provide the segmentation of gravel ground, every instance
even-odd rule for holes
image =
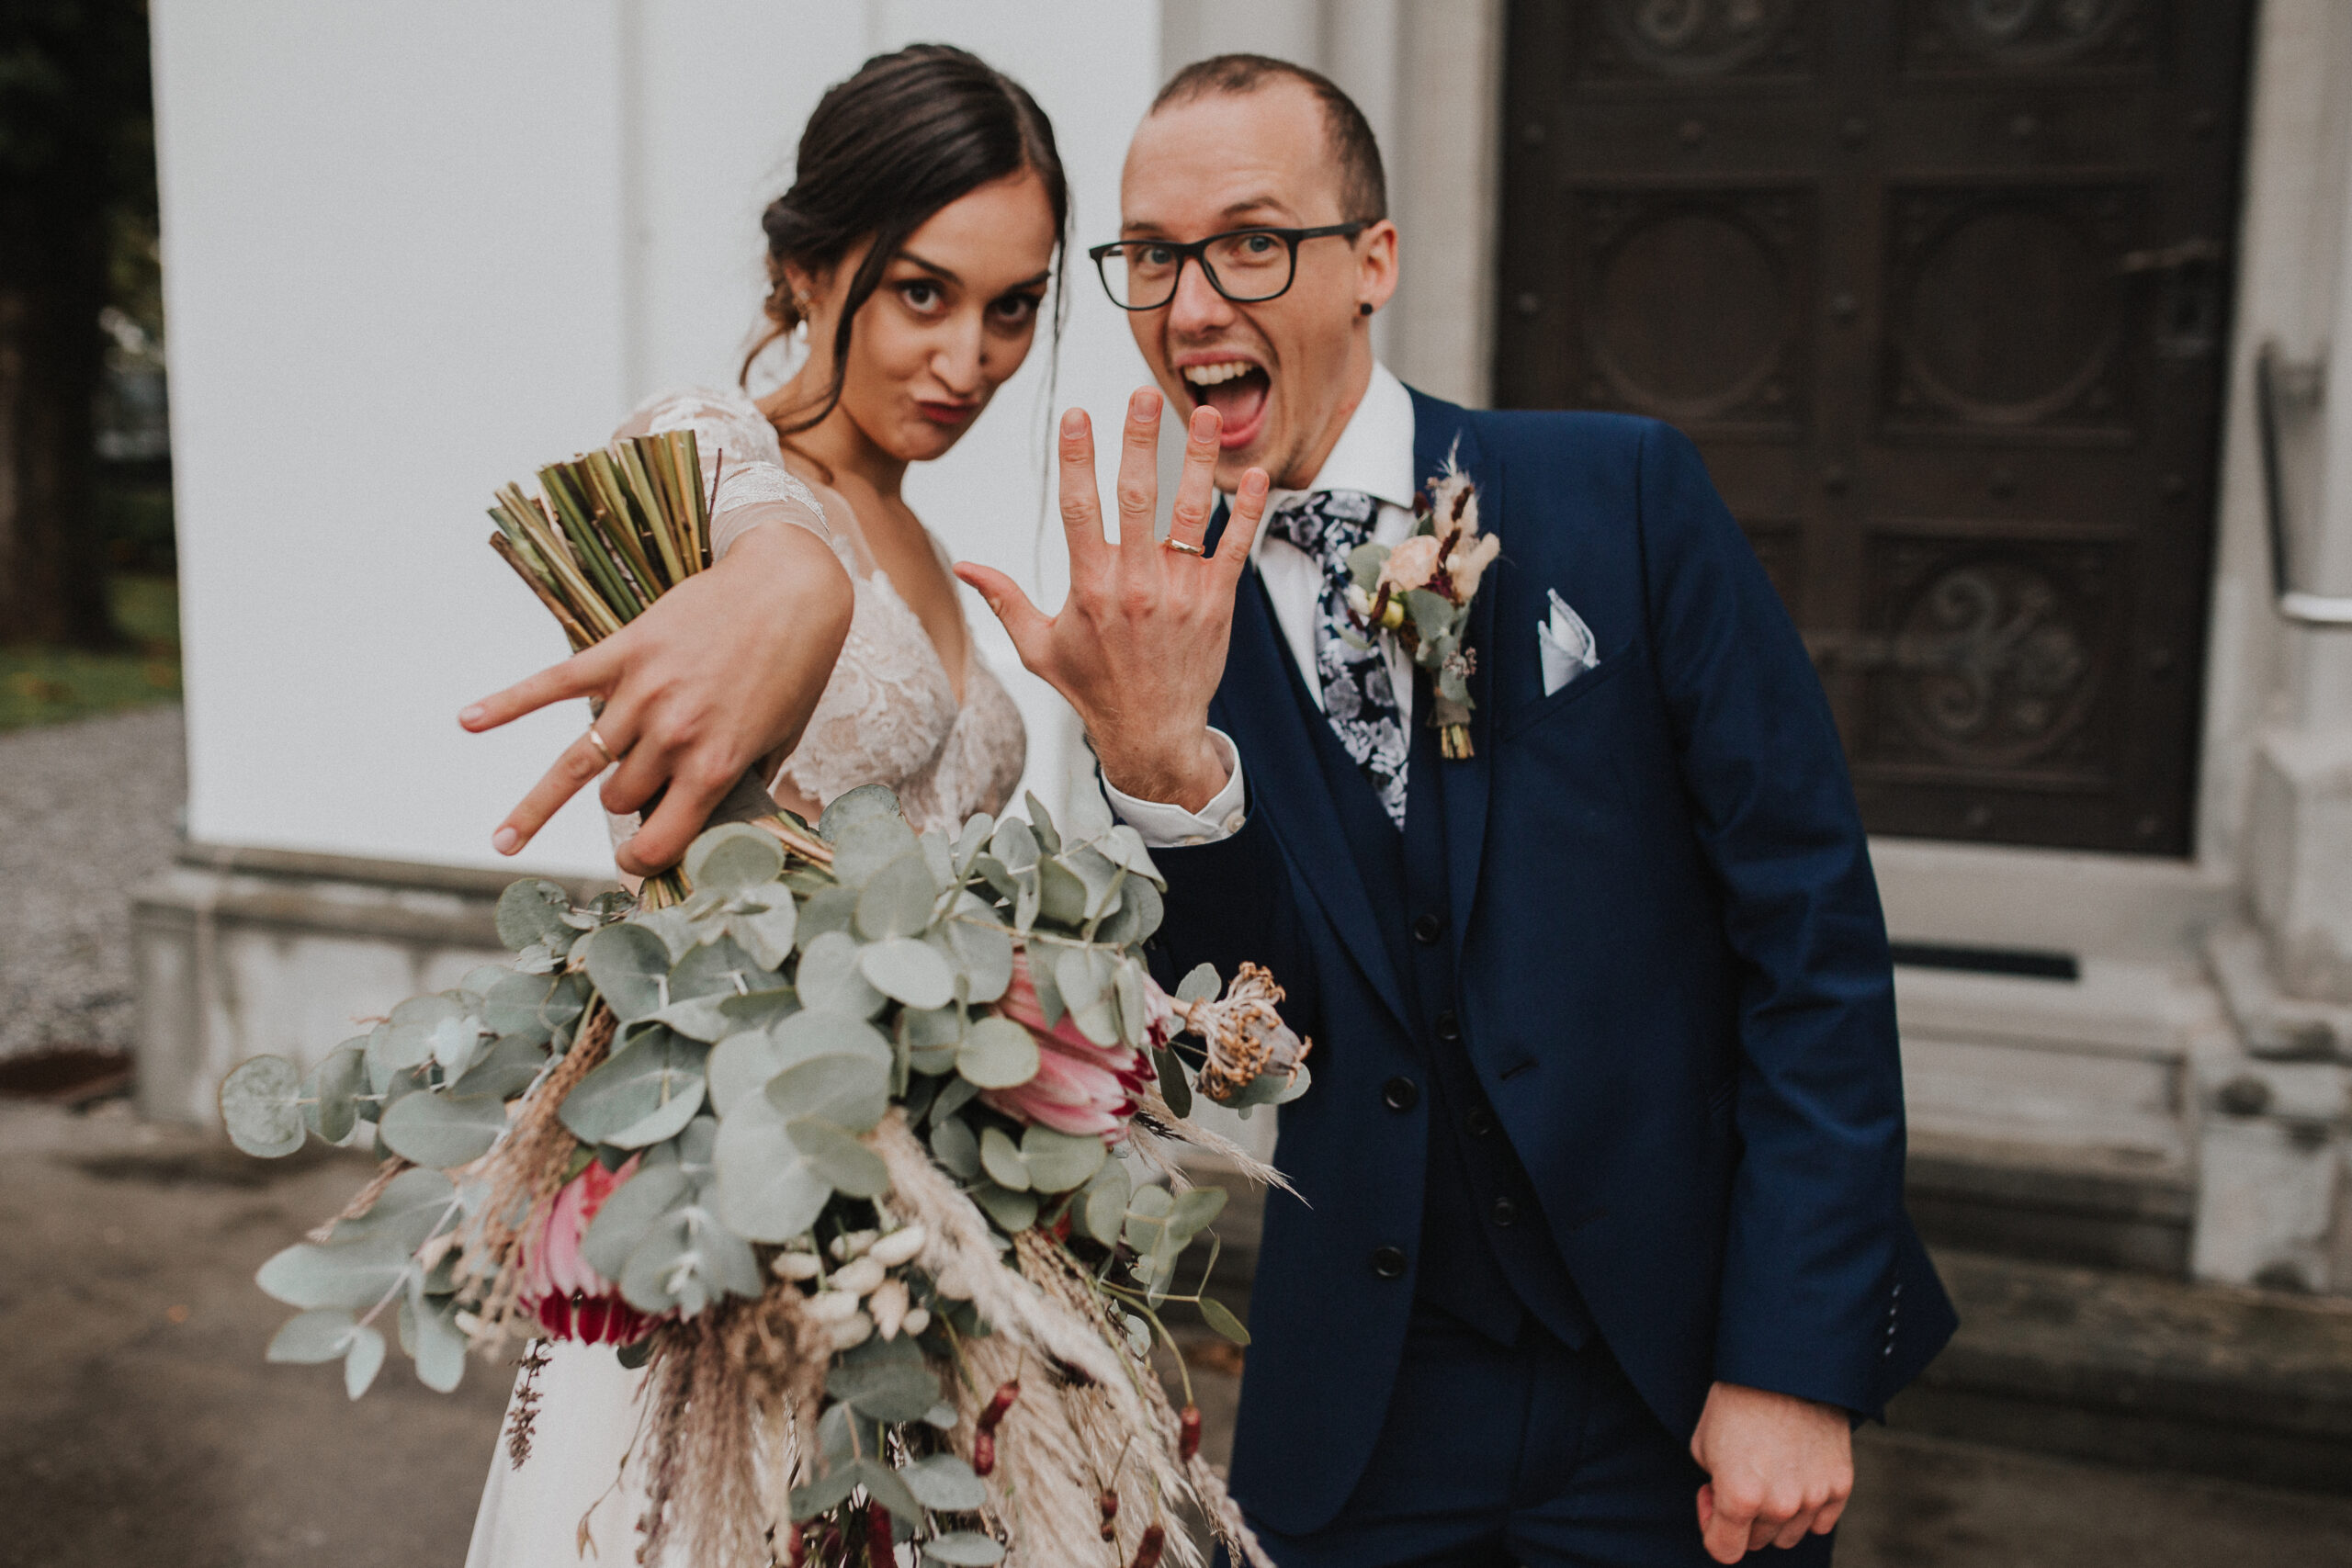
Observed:
[[[8,895],[0,900],[0,1056],[53,1043],[129,1048],[133,1043],[134,1001],[130,958],[128,898],[137,885],[167,867],[176,848],[178,818],[187,795],[182,710],[169,705],[0,735],[0,883]]]

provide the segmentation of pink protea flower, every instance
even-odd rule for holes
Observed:
[[[1156,1083],[1156,1073],[1145,1054],[1123,1043],[1102,1046],[1089,1041],[1067,1014],[1048,1031],[1024,951],[1016,953],[1012,983],[995,1008],[999,1014],[1030,1030],[1041,1048],[1038,1072],[1026,1082],[1010,1089],[983,1090],[978,1098],[993,1108],[1023,1122],[1035,1122],[1066,1134],[1101,1135],[1108,1145],[1122,1139],[1139,1096]]]
[[[653,1321],[624,1301],[616,1284],[597,1272],[582,1255],[581,1244],[589,1224],[611,1193],[635,1173],[639,1156],[633,1156],[615,1172],[594,1160],[564,1186],[526,1242],[522,1296],[550,1337],[590,1343],[629,1344],[643,1337]]]

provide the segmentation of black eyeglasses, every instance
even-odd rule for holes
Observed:
[[[1114,303],[1131,312],[1160,309],[1174,298],[1185,262],[1195,261],[1213,288],[1227,299],[1238,303],[1258,303],[1277,298],[1292,287],[1299,243],[1317,237],[1354,237],[1371,225],[1362,220],[1311,228],[1252,228],[1225,232],[1186,243],[1148,239],[1117,241],[1090,248],[1089,253]]]

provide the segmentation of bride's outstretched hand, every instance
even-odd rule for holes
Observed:
[[[1115,496],[1121,528],[1116,547],[1103,537],[1090,420],[1077,409],[1064,414],[1059,432],[1058,489],[1070,566],[1069,595],[1059,613],[1048,618],[1001,571],[967,562],[956,565],[957,576],[979,592],[1006,627],[1025,667],[1058,689],[1081,717],[1108,782],[1131,796],[1199,809],[1225,784],[1227,770],[1208,735],[1207,709],[1224,671],[1235,593],[1267,501],[1268,476],[1252,468],[1241,481],[1214,557],[1199,554],[1210,521],[1221,418],[1212,407],[1193,412],[1167,545],[1156,540],[1157,450],[1163,396],[1148,387],[1132,395],[1124,426]]]
[[[464,710],[459,722],[470,731],[486,731],[555,702],[584,696],[605,701],[594,731],[572,742],[492,835],[501,854],[517,853],[566,801],[619,760],[600,793],[604,806],[617,814],[637,811],[662,791],[659,805],[616,857],[623,872],[644,876],[680,860],[713,808],[754,761],[794,744],[817,704],[847,635],[854,597],[844,569],[819,534],[793,525],[749,528],[715,566],[684,581],[613,636]]]

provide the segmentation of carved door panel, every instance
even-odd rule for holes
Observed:
[[[1690,433],[1802,629],[1835,705],[1866,818],[1874,832],[2176,855],[2189,850],[2202,652],[2250,0],[1516,0],[1510,5],[1496,391],[1504,406],[1610,408],[1657,415]]]

